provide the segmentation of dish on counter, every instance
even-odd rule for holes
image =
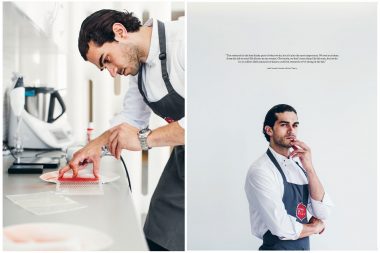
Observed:
[[[51,171],[53,172],[48,172],[41,175],[40,178],[42,180],[46,182],[55,183],[57,183],[58,179],[58,175],[59,175],[58,171]],[[119,175],[112,173],[108,173],[105,175],[100,174],[100,179],[103,184],[113,182],[119,179],[120,177]],[[92,178],[95,176],[91,173],[89,173],[85,171],[79,171],[78,174],[78,176],[85,178]],[[68,171],[64,176],[66,178],[71,178],[72,176],[72,171]]]
[[[24,224],[12,225],[3,229],[3,244],[4,250],[71,250],[94,251],[108,249],[113,243],[112,238],[103,232],[90,228],[72,224],[54,223],[28,223]]]

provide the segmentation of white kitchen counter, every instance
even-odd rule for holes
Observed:
[[[79,225],[99,230],[107,234],[113,239],[114,243],[107,250],[148,250],[139,220],[136,211],[128,185],[128,183],[122,163],[112,157],[104,157],[101,161],[101,173],[107,173],[107,171],[121,175],[117,181],[103,185],[104,191],[104,195],[94,196],[67,196],[72,199],[88,207],[82,209],[58,214],[46,215],[37,216],[16,205],[7,198],[6,195],[21,194],[49,191],[55,191],[56,184],[44,182],[39,178],[40,174],[8,174],[7,170],[14,160],[11,156],[3,156],[3,226],[36,222],[54,222]],[[56,169],[44,169],[44,173],[55,170]]]

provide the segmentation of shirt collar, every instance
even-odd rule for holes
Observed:
[[[289,160],[288,157],[282,155],[278,153],[273,149],[269,146],[269,148],[272,153],[276,159],[279,163],[283,163],[287,160]]]
[[[158,20],[151,18],[143,25],[145,26],[152,27],[152,32],[151,37],[150,46],[147,59],[145,63],[146,64],[150,66],[153,65],[155,60],[158,59],[159,51],[158,31],[157,25],[157,21]]]

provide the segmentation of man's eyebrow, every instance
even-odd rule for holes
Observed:
[[[284,124],[288,124],[291,122],[285,121],[280,121],[279,124],[286,123]],[[292,124],[297,124],[298,126],[299,122],[297,121]]]
[[[99,59],[99,65],[102,70],[103,67],[103,58],[104,54],[102,54]]]

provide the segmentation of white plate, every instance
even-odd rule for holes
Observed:
[[[57,171],[53,171],[51,172],[45,173],[40,176],[40,179],[46,182],[55,183],[57,183],[59,172]],[[109,183],[117,180],[121,177],[119,175],[111,173],[107,173],[107,175],[102,175],[101,174],[100,179],[103,184],[105,183]],[[81,177],[92,178],[95,176],[86,172],[83,172],[79,171],[78,175]],[[64,175],[65,179],[67,177],[72,177],[72,173],[73,172],[69,171]]]
[[[104,233],[94,229],[77,225],[57,223],[29,223],[25,224],[13,225],[4,228],[3,233],[4,237],[3,240],[4,250],[72,250],[92,251],[101,250],[105,250],[111,246],[113,242],[112,238]]]

